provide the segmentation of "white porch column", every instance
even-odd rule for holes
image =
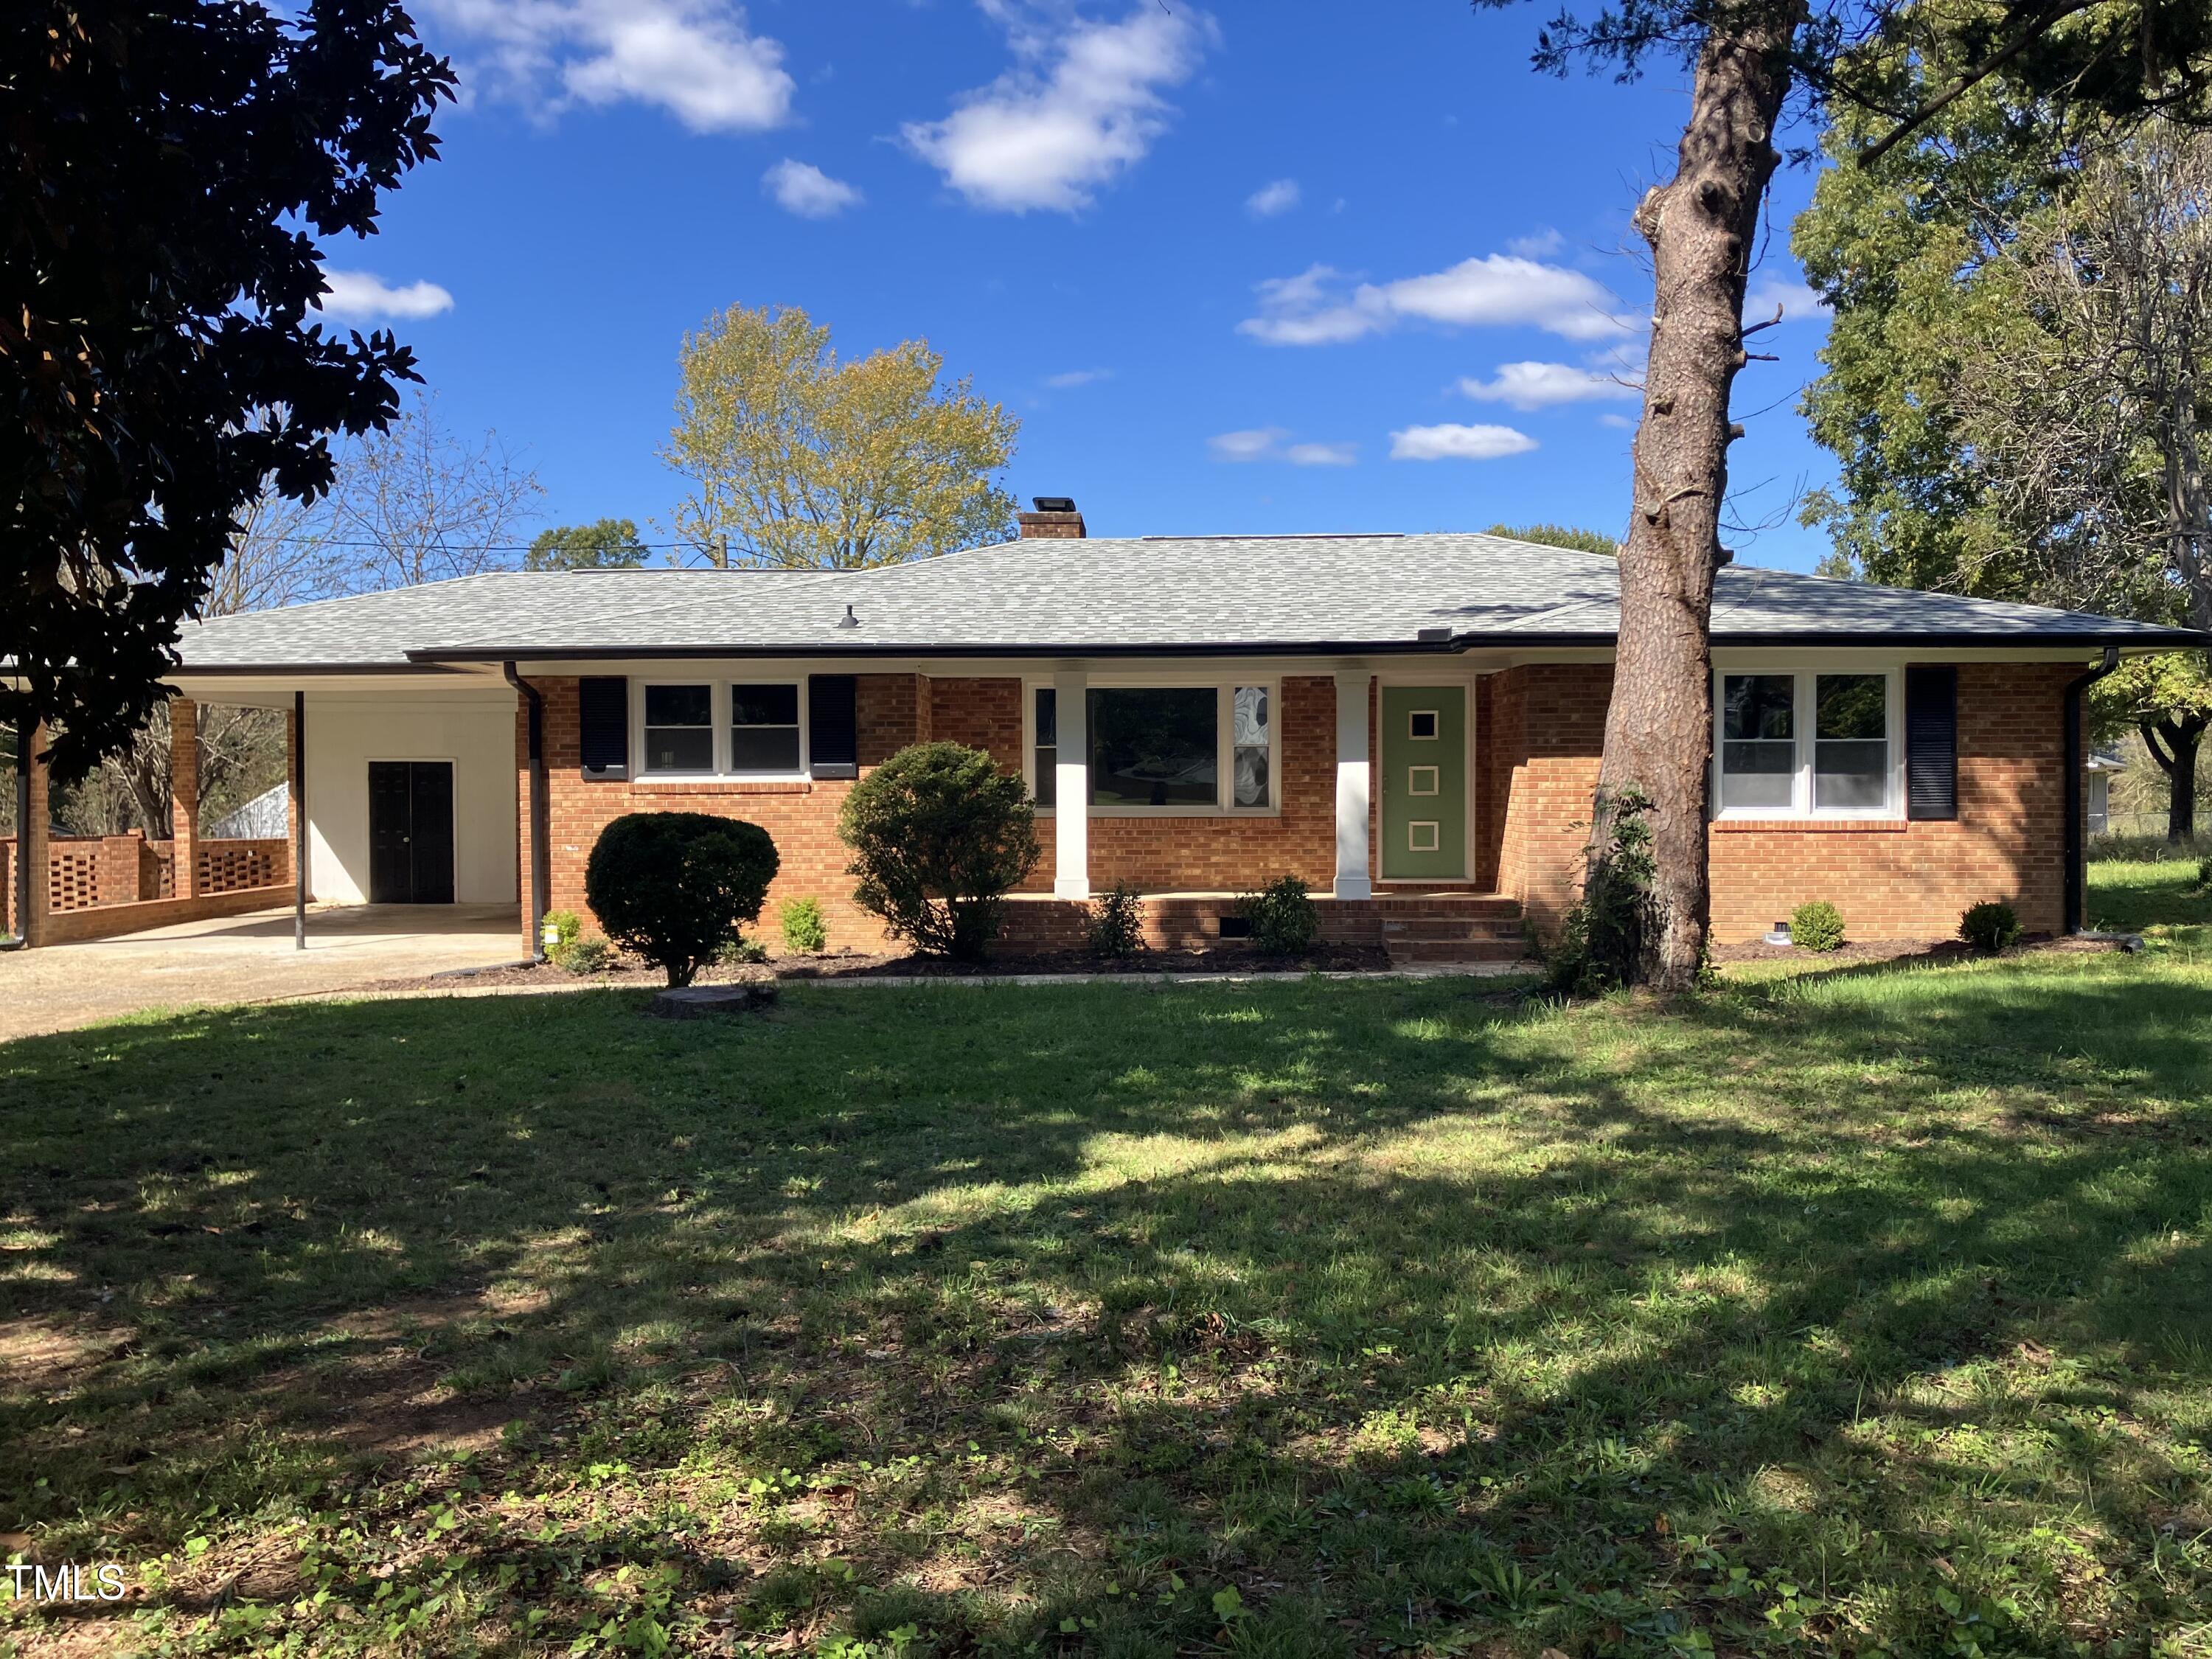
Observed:
[[[1336,868],[1334,891],[1336,898],[1365,900],[1373,896],[1370,870],[1370,673],[1362,672],[1335,673],[1337,751],[1336,788]]]
[[[1055,711],[1054,896],[1087,901],[1091,896],[1087,861],[1088,786],[1087,763],[1087,674],[1079,669],[1054,673]]]

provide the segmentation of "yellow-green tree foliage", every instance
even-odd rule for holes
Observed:
[[[909,341],[861,358],[839,360],[828,330],[799,309],[730,307],[684,340],[677,422],[662,458],[690,484],[674,517],[678,532],[715,562],[805,568],[860,568],[932,556],[1011,535],[1014,502],[994,478],[1012,460],[1019,421],[1000,406],[975,396],[967,378],[940,386],[943,359],[923,341]]]

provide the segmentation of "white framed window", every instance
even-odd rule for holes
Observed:
[[[1090,684],[1085,696],[1085,757],[1092,816],[1270,814],[1279,809],[1279,684],[1256,679],[1225,683]],[[1049,683],[1033,682],[1025,689],[1026,781],[1040,812],[1056,811],[1060,726],[1057,689]]]
[[[644,682],[635,702],[634,752],[642,757],[641,779],[791,781],[806,776],[805,701],[803,681]]]
[[[1901,686],[1896,668],[1844,665],[1829,668],[1721,667],[1715,675],[1714,802],[1718,817],[1892,817],[1902,816]]]

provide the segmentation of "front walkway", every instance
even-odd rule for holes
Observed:
[[[244,916],[191,922],[127,936],[0,954],[0,1041],[82,1026],[150,1008],[258,1001],[305,994],[329,994],[359,986],[515,960],[520,956],[519,911],[512,905],[359,906],[309,911],[307,951],[295,950],[291,909],[270,909]]]

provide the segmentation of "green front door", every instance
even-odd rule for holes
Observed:
[[[1467,874],[1467,697],[1465,686],[1413,687],[1384,685],[1379,696],[1382,776],[1380,873],[1385,880],[1464,879]]]

